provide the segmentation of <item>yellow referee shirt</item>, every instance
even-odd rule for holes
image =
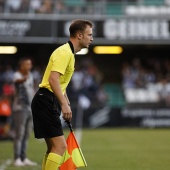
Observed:
[[[49,62],[46,69],[41,83],[39,86],[41,88],[46,88],[52,92],[53,92],[49,83],[49,78],[51,71],[55,71],[61,73],[60,80],[59,78],[61,89],[63,93],[64,94],[72,76],[74,71],[75,58],[74,57],[74,49],[72,44],[70,40],[69,42],[61,46],[54,51],[51,56],[49,60]]]

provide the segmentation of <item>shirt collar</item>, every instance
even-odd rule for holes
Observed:
[[[69,44],[72,52],[74,55],[74,49],[73,45],[71,41],[68,41]]]

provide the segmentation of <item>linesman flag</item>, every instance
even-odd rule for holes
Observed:
[[[68,125],[70,129],[70,133],[66,141],[67,145],[67,149],[64,154],[63,157],[63,161],[61,162],[63,162],[59,169],[62,170],[75,170],[80,167],[87,167],[87,164],[84,157],[80,147],[77,141],[75,136],[71,125],[70,122],[67,122]]]

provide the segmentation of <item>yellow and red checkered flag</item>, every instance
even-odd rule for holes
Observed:
[[[67,122],[71,132],[70,133],[66,141],[67,143],[67,149],[64,154],[63,157],[63,161],[61,162],[63,162],[59,169],[62,170],[75,170],[80,167],[87,167],[87,164],[84,157],[80,147],[73,132],[72,126],[71,126],[70,122]]]

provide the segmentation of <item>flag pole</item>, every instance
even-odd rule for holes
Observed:
[[[73,130],[72,125],[70,121],[65,121],[67,124],[71,132],[73,132]]]

